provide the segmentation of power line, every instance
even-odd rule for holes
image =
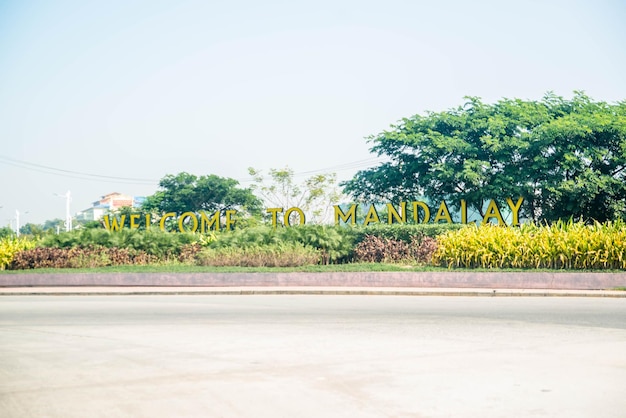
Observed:
[[[144,185],[159,185],[159,180],[139,178],[113,176],[88,173],[57,168],[45,165],[33,163],[0,155],[0,163],[28,170],[65,177],[92,181]],[[293,177],[298,177],[320,173],[331,171],[342,171],[370,167],[385,160],[384,158],[376,157],[340,164],[335,166],[295,173]],[[237,180],[242,183],[255,181],[251,178]]]
[[[123,182],[133,184],[149,184],[151,185],[158,184],[158,180],[135,178],[111,176],[87,173],[62,169],[15,159],[0,155],[0,163],[2,163],[34,171],[43,172],[43,173],[87,180],[114,182]]]
[[[327,171],[344,171],[359,168],[369,167],[377,163],[384,161],[384,158],[377,157],[342,164],[335,166],[326,168],[307,171],[298,173],[298,175],[303,175],[314,174]]]

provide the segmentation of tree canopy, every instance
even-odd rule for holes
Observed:
[[[606,220],[626,217],[626,101],[615,104],[595,102],[581,92],[576,92],[570,101],[548,92],[541,101],[528,101],[517,99],[503,99],[494,104],[487,104],[475,97],[467,97],[465,105],[443,112],[433,112],[404,119],[390,130],[368,138],[373,145],[371,151],[390,160],[376,167],[358,172],[352,180],[342,183],[345,192],[359,200],[370,201],[404,201],[423,197],[435,201],[446,200],[455,206],[463,198],[469,207],[484,215],[484,205],[489,199],[524,198],[520,216],[537,221],[550,221],[567,217]]]
[[[238,181],[213,175],[198,176],[184,172],[174,175],[167,175],[161,179],[159,183],[160,189],[153,195],[148,197],[142,208],[148,211],[173,212],[179,215],[185,212],[196,212],[201,211],[212,212],[232,209],[246,211],[251,214],[258,214],[261,209],[261,201],[248,189],[238,187]]]
[[[248,171],[254,181],[251,189],[259,195],[267,204],[287,210],[292,207],[298,207],[307,213],[309,223],[322,223],[331,219],[332,206],[340,201],[341,194],[337,187],[337,181],[336,174],[316,174],[306,179],[299,185],[294,179],[294,171],[288,167],[281,169],[269,169],[269,181],[266,180],[261,171],[250,167]]]

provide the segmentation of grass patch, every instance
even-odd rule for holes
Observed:
[[[314,265],[295,267],[235,267],[197,266],[189,264],[175,263],[164,264],[111,266],[94,268],[49,268],[25,270],[0,270],[0,275],[41,274],[105,273],[117,274],[132,273],[162,273],[166,274],[203,273],[278,273],[301,272],[318,272],[322,273],[341,272],[465,272],[512,273],[520,272],[525,273],[535,273],[544,272],[557,274],[562,273],[625,273],[621,270],[565,270],[543,269],[503,269],[463,268],[449,269],[444,267],[424,266],[417,266],[394,263],[353,263],[329,265]]]
[[[426,271],[449,271],[445,268],[422,266],[410,266],[398,264],[376,263],[351,263],[338,265],[313,265],[294,267],[248,267],[226,266],[222,267],[212,266],[198,266],[181,264],[161,265],[141,265],[115,266],[92,268],[53,268],[22,270],[10,270],[0,271],[0,275],[18,274],[63,274],[86,273],[236,273],[247,272],[252,273],[259,272],[263,273],[314,272],[371,272],[388,271],[392,272],[405,271],[421,272]]]

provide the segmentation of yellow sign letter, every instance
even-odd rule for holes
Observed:
[[[424,212],[424,219],[422,223],[428,223],[430,219],[430,210],[429,208],[424,202],[420,201],[412,202],[413,208],[413,218],[416,223],[419,223],[419,216],[418,207],[422,208]]]
[[[498,207],[495,201],[491,200],[489,204],[482,223],[485,224],[489,223],[490,219],[493,218],[497,219],[498,223],[498,225],[506,225],[502,217]]]
[[[511,209],[512,213],[512,226],[518,226],[519,224],[519,211],[523,202],[523,197],[519,197],[517,201],[517,203],[513,204],[513,202],[511,198],[507,198],[507,203]]]
[[[350,208],[347,213],[344,213],[339,205],[334,205],[334,213],[335,225],[339,225],[339,219],[340,219],[347,224],[349,220],[352,225],[356,225],[356,215],[357,205],[353,204]]]
[[[400,223],[405,223],[406,221],[406,202],[402,202],[400,203],[402,214],[402,216],[399,215],[395,208],[391,203],[387,203],[388,217],[388,224],[392,224],[395,220],[396,221]]]
[[[445,202],[446,201],[442,201],[439,208],[437,212],[437,214],[434,220],[434,223],[438,223],[438,221],[442,220],[446,220],[447,222],[451,224],[452,220],[447,206]]]

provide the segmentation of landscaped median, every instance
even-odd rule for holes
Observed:
[[[102,268],[133,265],[206,268],[211,267],[289,267],[325,265],[338,270],[355,263],[365,263],[365,270],[377,270],[386,265],[401,269],[425,269],[437,267],[472,269],[524,269],[626,271],[626,222],[617,221],[604,223],[560,222],[543,226],[528,224],[516,227],[434,224],[400,225],[376,225],[365,227],[307,225],[287,228],[263,226],[209,234],[173,233],[154,231],[126,230],[111,232],[101,229],[88,229],[46,236],[40,239],[6,238],[0,241],[0,268],[12,270],[38,270],[44,268]]]

